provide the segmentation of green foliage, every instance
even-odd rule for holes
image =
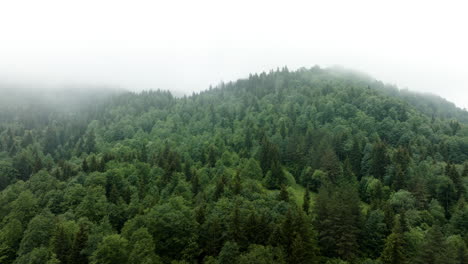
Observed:
[[[396,263],[402,264],[407,263],[407,254],[405,248],[407,242],[405,241],[403,228],[401,222],[401,220],[398,216],[395,220],[395,224],[393,228],[392,232],[387,238],[385,242],[385,246],[383,250],[380,258],[383,264],[398,264]]]
[[[114,235],[110,235],[103,238],[102,242],[98,247],[91,257],[91,264],[105,264],[120,263],[124,264],[127,263],[128,257],[128,241],[119,235],[115,234]]]
[[[279,248],[275,248],[270,246],[255,245],[251,245],[248,250],[248,251],[243,254],[239,257],[239,263],[252,264],[265,264],[276,263],[281,264],[285,263],[284,256],[282,252]]]
[[[131,248],[128,261],[129,263],[142,264],[157,264],[161,262],[158,256],[154,253],[155,247],[153,239],[146,228],[140,228],[134,232],[131,238],[130,243]]]
[[[316,208],[317,216],[315,225],[318,232],[319,245],[325,256],[332,257],[340,257],[346,260],[352,260],[356,257],[358,236],[361,228],[360,217],[361,219],[361,210],[359,206],[359,197],[356,189],[349,185],[341,186],[327,186],[322,188],[319,192],[316,202]]]
[[[313,67],[292,72],[285,68],[220,85],[204,92],[177,98],[167,91],[124,92],[111,96],[111,92],[68,92],[52,103],[37,95],[37,104],[28,105],[27,94],[21,93],[24,99],[0,94],[0,263],[54,263],[72,264],[105,263],[425,263],[467,263],[468,207],[466,203],[468,183],[468,113],[438,98],[401,91],[370,78],[341,70]]]

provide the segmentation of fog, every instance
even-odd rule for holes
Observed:
[[[465,4],[461,1],[304,1],[90,1],[19,1],[0,2],[0,81],[10,83],[24,83],[59,87],[65,85],[113,86],[137,91],[145,89],[167,89],[181,94],[204,90],[211,84],[247,77],[249,73],[259,72],[286,66],[290,69],[303,67],[340,65],[365,72],[382,81],[415,91],[435,93],[455,103],[460,107],[468,108],[468,59],[466,27],[468,23]]]

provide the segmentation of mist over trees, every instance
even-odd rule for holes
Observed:
[[[105,263],[360,263],[468,263],[468,207],[466,203],[468,183],[468,113],[437,97],[401,91],[363,75],[341,70],[315,67],[291,72],[286,67],[266,73],[255,74],[235,82],[223,83],[198,94],[177,97],[167,91],[124,92],[111,90],[65,91],[52,102],[48,96],[28,91],[14,95],[1,88],[0,103],[0,263],[64,263],[68,264]]]

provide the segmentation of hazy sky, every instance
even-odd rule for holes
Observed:
[[[340,65],[366,72],[380,80],[413,90],[431,92],[442,96],[462,107],[468,108],[468,6],[462,1],[399,1],[358,0],[348,1],[271,1],[228,1],[156,1],[44,0],[38,1],[6,0],[0,2],[0,80],[11,82],[39,82],[46,85],[79,84],[107,84],[135,90],[162,88],[177,91],[197,91],[205,89],[211,84],[246,77],[249,73],[265,71],[286,65],[291,69],[302,67]]]

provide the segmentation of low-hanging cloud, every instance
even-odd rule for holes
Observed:
[[[206,89],[211,84],[246,77],[249,73],[265,71],[286,65],[292,70],[301,67],[341,65],[366,72],[380,80],[413,90],[438,94],[462,107],[468,108],[468,68],[464,65],[468,58],[466,49],[468,42],[464,33],[468,20],[464,13],[463,3],[452,1],[443,2],[419,1],[390,1],[386,2],[365,0],[351,1],[237,1],[226,3],[219,1],[86,1],[20,1],[0,2],[0,79],[9,82],[15,81],[51,85],[72,84],[111,85],[133,90],[164,89],[187,93]]]

